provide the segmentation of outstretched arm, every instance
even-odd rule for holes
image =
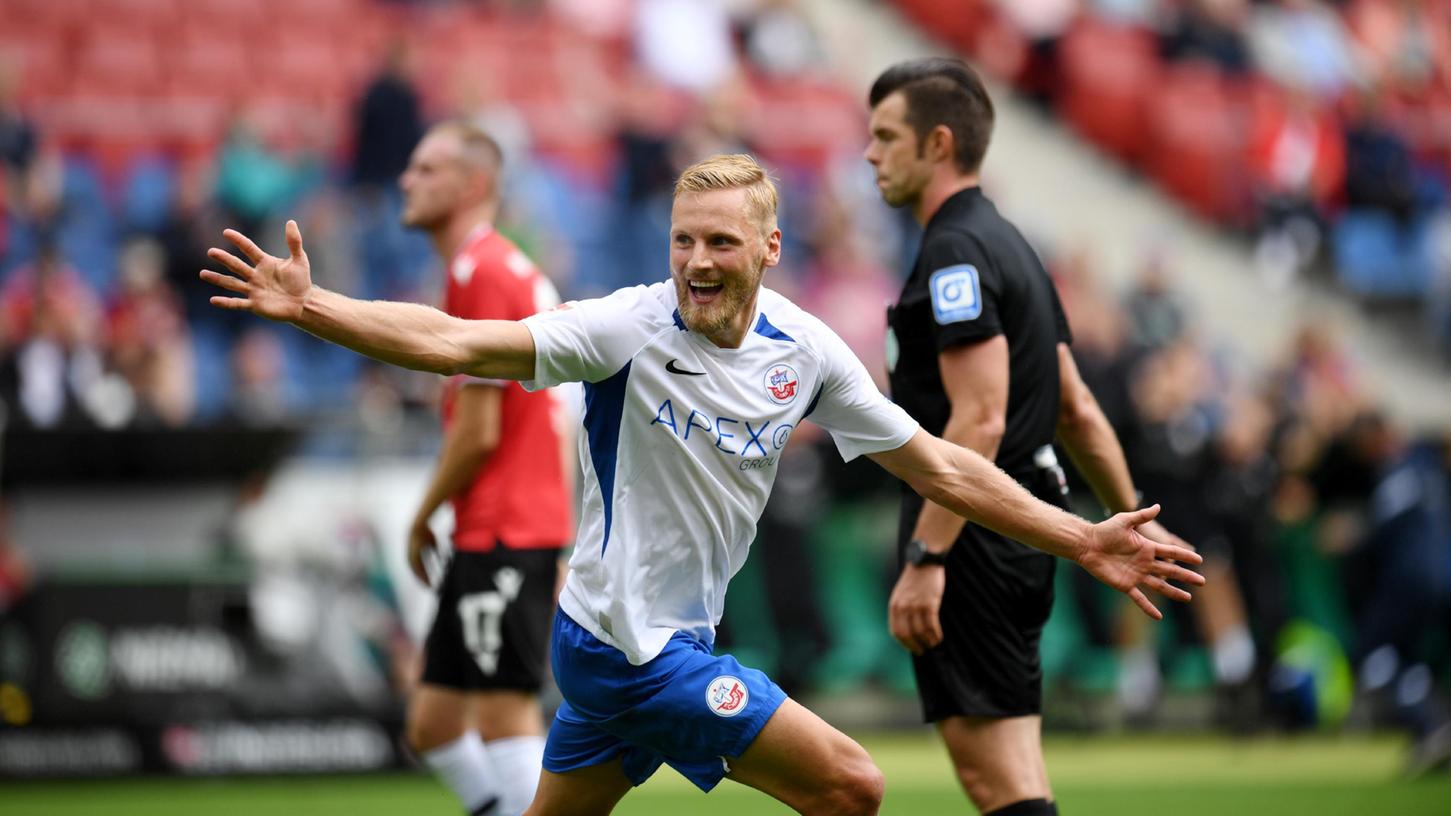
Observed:
[[[1140,589],[1144,586],[1174,600],[1189,601],[1189,592],[1167,583],[1171,580],[1202,586],[1204,577],[1173,562],[1200,563],[1203,559],[1191,550],[1178,545],[1152,542],[1134,529],[1157,516],[1158,506],[1114,516],[1097,526],[1041,501],[980,455],[920,431],[901,448],[871,455],[873,459],[925,497],[979,524],[1037,549],[1074,561],[1103,582],[1127,594],[1147,614],[1157,619],[1163,616]]]
[[[522,380],[534,377],[535,350],[532,335],[522,323],[511,321],[471,321],[454,318],[432,308],[416,304],[356,300],[313,285],[300,231],[295,221],[288,221],[286,229],[289,258],[269,256],[246,236],[230,228],[223,233],[248,259],[244,260],[218,247],[208,250],[209,257],[225,266],[233,275],[203,269],[201,279],[237,295],[211,297],[211,303],[221,308],[250,312],[262,317],[292,324],[319,337],[381,361],[408,368],[445,374],[466,373],[484,378]]]

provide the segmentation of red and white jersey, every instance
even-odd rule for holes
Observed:
[[[499,443],[469,487],[452,498],[455,514],[454,547],[459,550],[490,551],[498,541],[514,549],[566,546],[572,533],[572,507],[564,471],[560,432],[572,423],[554,391],[528,392],[516,382],[485,380],[459,375],[448,379],[443,402],[443,423],[450,424],[459,390],[473,382],[502,388]],[[558,305],[560,299],[553,285],[512,242],[485,223],[470,234],[448,268],[444,308],[448,314],[467,319],[518,320]]]

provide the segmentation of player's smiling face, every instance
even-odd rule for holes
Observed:
[[[746,335],[765,268],[777,264],[780,254],[780,231],[751,210],[746,189],[742,188],[679,194],[672,207],[670,266],[677,292],[680,315],[686,326],[722,347],[738,347]]]
[[[863,155],[875,169],[879,191],[886,203],[895,208],[910,204],[920,196],[931,176],[932,164],[924,156],[916,133],[907,121],[907,100],[901,92],[894,92],[886,97],[872,110],[869,123],[870,141]]]

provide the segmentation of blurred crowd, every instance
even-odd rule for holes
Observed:
[[[852,283],[830,296],[841,310],[865,288],[874,304],[890,280],[895,226],[861,205],[872,198],[870,179],[854,155],[863,125],[859,102],[823,72],[814,33],[791,0],[723,4],[706,0],[648,0],[614,3],[382,3],[365,0],[309,0],[310,14],[354,14],[333,72],[344,76],[286,85],[266,84],[274,60],[248,54],[214,97],[118,59],[104,96],[90,67],[107,9],[156,16],[140,36],[188,41],[190,5],[161,18],[168,1],[93,0],[95,16],[67,16],[51,3],[22,4],[15,41],[0,35],[0,148],[4,195],[0,202],[0,397],[16,427],[163,427],[232,422],[267,424],[385,401],[418,408],[430,389],[419,380],[379,370],[294,332],[282,332],[211,309],[195,274],[229,225],[275,248],[283,219],[298,218],[321,284],[364,297],[435,301],[439,285],[426,241],[400,228],[397,178],[425,124],[451,115],[476,119],[501,140],[508,170],[502,225],[573,298],[664,276],[670,188],[677,170],[708,152],[753,150],[770,160],[786,186],[789,271],[780,284],[838,274]],[[211,137],[177,129],[162,113],[183,102],[208,112],[219,98],[228,104]],[[81,102],[107,111],[120,102],[135,103],[151,130],[124,129],[106,116],[76,122]],[[267,6],[218,2],[240,16],[236,26],[257,25]],[[70,44],[43,62],[29,46],[37,36]],[[347,69],[360,54],[372,67]]]
[[[1451,3],[1439,0],[965,0],[941,4],[931,0],[894,0],[925,27],[1030,95],[1097,145],[1149,177],[1201,215],[1252,236],[1256,266],[1267,280],[1280,285],[1311,271],[1331,278],[1343,289],[1367,301],[1415,305],[1429,342],[1451,350],[1451,209]]]
[[[196,274],[227,225],[279,252],[282,221],[298,218],[319,283],[361,297],[435,301],[440,282],[426,241],[400,228],[397,178],[426,123],[449,115],[473,118],[498,137],[506,156],[503,228],[573,299],[665,277],[670,189],[677,171],[705,153],[748,150],[764,157],[783,182],[784,261],[767,282],[832,324],[884,384],[884,312],[916,243],[910,220],[883,207],[861,153],[865,105],[827,72],[817,34],[794,0],[429,3],[299,0],[301,7],[344,9],[371,38],[327,43],[354,73],[279,102],[277,87],[228,97],[214,138],[91,139],[62,111],[82,93],[0,49],[0,421],[14,429],[110,429],[325,422],[431,411],[433,381],[374,366],[305,336],[210,308]],[[1165,523],[1210,553],[1218,587],[1164,636],[1133,624],[1098,590],[1069,577],[1060,606],[1078,645],[1048,668],[1079,682],[1103,653],[1124,708],[1149,716],[1177,670],[1174,653],[1207,655],[1206,677],[1223,692],[1226,724],[1343,719],[1353,691],[1420,736],[1450,738],[1435,690],[1447,680],[1451,600],[1451,448],[1445,439],[1412,438],[1383,416],[1330,327],[1307,324],[1271,371],[1250,373],[1175,296],[1173,251],[1145,242],[1142,275],[1130,293],[1111,292],[1095,279],[1090,255],[1062,247],[1050,257],[1075,332],[1078,363],[1123,439],[1146,501],[1163,501]],[[940,3],[898,2],[913,15],[956,14],[933,29],[1062,114],[1089,138],[1130,159],[1210,215],[1249,212],[1265,274],[1289,278],[1328,258],[1348,287],[1436,302],[1451,161],[1451,5],[1443,1],[1062,0]],[[859,468],[843,467],[825,445],[801,444],[783,461],[779,488],[762,524],[762,553],[739,581],[757,581],[767,606],[738,590],[729,633],[789,687],[845,690],[876,679],[898,687],[908,674],[884,627],[896,487]],[[1151,119],[1191,103],[1189,135],[1221,134],[1191,115],[1247,89],[1225,146],[1175,141],[1185,123]],[[1355,264],[1414,257],[1415,287],[1401,290]],[[67,18],[58,30],[83,43],[86,21]],[[255,4],[217,2],[249,21]],[[1397,255],[1368,251],[1366,242],[1383,240]]]
[[[1121,299],[1106,298],[1081,258],[1065,258],[1056,267],[1075,335],[1074,355],[1119,434],[1146,502],[1163,502],[1162,521],[1202,549],[1212,585],[1192,605],[1179,634],[1206,647],[1211,676],[1221,691],[1221,720],[1236,729],[1275,723],[1289,727],[1344,720],[1358,693],[1363,722],[1398,723],[1421,737],[1447,740],[1447,713],[1437,696],[1451,666],[1451,494],[1451,435],[1411,435],[1384,415],[1362,380],[1360,364],[1324,323],[1305,323],[1269,371],[1250,372],[1173,295],[1171,254],[1147,251],[1138,281]],[[1088,611],[1084,615],[1089,643],[1111,644],[1121,656],[1118,690],[1129,713],[1150,709],[1161,685],[1143,630],[1125,629]]]

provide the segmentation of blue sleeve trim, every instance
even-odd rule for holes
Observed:
[[[801,418],[803,420],[809,417],[813,412],[817,406],[824,390],[824,386],[819,385],[814,395]]]

